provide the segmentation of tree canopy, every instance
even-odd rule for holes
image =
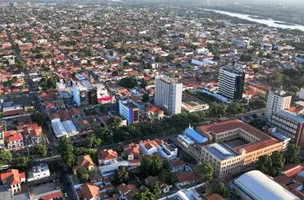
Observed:
[[[286,151],[284,152],[285,154],[285,156],[287,163],[295,163],[299,160],[298,159],[300,152],[300,147],[294,144],[289,144]]]
[[[116,172],[114,174],[113,178],[114,182],[118,184],[125,183],[127,184],[129,179],[129,173],[127,167],[123,166],[120,166]]]
[[[214,169],[210,163],[201,163],[201,162],[197,164],[194,169],[196,173],[200,176],[201,181],[205,182],[209,182],[213,179],[214,173]]]
[[[60,139],[59,144],[59,152],[61,153],[61,157],[63,161],[67,166],[72,168],[74,164],[75,158],[75,156],[73,150],[74,150],[70,138],[66,137],[64,137]]]
[[[121,87],[128,88],[135,88],[133,87],[137,86],[137,80],[133,77],[128,77],[121,79],[118,83]]]
[[[86,169],[82,167],[81,167],[77,169],[77,177],[83,182],[87,182],[89,179],[89,171]]]
[[[9,164],[12,160],[12,153],[11,155],[10,151],[6,150],[0,150],[0,165],[4,165]]]

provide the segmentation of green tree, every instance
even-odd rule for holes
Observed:
[[[300,152],[300,147],[294,144],[289,144],[286,151],[285,152],[285,156],[287,163],[297,163]]]
[[[59,151],[61,155],[61,157],[63,161],[68,167],[72,168],[74,164],[75,158],[75,156],[73,150],[74,150],[70,138],[66,137],[64,137],[60,139],[59,144]]]
[[[22,171],[24,171],[28,169],[29,161],[30,160],[26,157],[21,156],[23,157],[18,157],[14,159],[13,158],[12,164],[12,168],[14,168],[18,169]]]
[[[258,129],[263,130],[263,128],[266,124],[266,123],[264,120],[260,119],[256,118],[258,119],[254,119],[249,122],[250,125]]]
[[[176,181],[176,177],[175,173],[173,173],[168,169],[164,169],[166,168],[162,169],[159,175],[158,176],[161,181],[169,185],[173,185]]]
[[[141,78],[141,82],[140,86],[145,89],[147,87],[148,83],[144,78],[142,80]]]
[[[45,144],[39,144],[35,146],[35,148],[39,154],[43,157],[45,157],[47,154],[48,150],[48,146]]]
[[[197,164],[194,169],[196,173],[200,176],[201,181],[205,182],[209,182],[213,179],[214,173],[214,169],[210,163],[201,163],[201,162]]]
[[[274,151],[271,156],[272,164],[272,166],[270,175],[275,176],[277,176],[283,167],[284,167],[285,161],[284,153],[279,151]]]
[[[129,178],[129,173],[127,167],[123,166],[120,166],[116,172],[114,174],[113,178],[115,183],[119,184],[124,183],[126,183],[127,185]]]
[[[90,135],[86,137],[85,142],[85,146],[88,148],[93,148],[97,147],[101,145],[102,141],[99,137],[98,139],[94,133],[93,133],[91,134]]]
[[[10,151],[6,150],[0,150],[0,165],[4,165],[9,164],[12,160],[12,153],[11,155]]]
[[[230,103],[227,109],[227,113],[235,115],[241,113],[242,113],[246,110],[244,108],[240,103],[236,102],[232,102],[231,105]]]
[[[157,198],[149,189],[145,189],[147,190],[144,190],[135,194],[132,198],[132,200],[156,200]]]
[[[128,77],[121,79],[118,83],[121,87],[128,88],[135,88],[133,87],[137,86],[137,80],[133,77]]]
[[[122,119],[120,117],[116,116],[115,116],[111,118],[107,121],[107,125],[111,127],[119,127],[121,125],[122,121]]]
[[[161,194],[161,189],[159,184],[157,183],[150,183],[148,186],[149,189],[151,193],[153,193],[157,199]]]
[[[213,189],[214,192],[219,194],[223,196],[225,198],[227,198],[229,195],[229,189],[224,183],[220,182],[218,184],[217,183]]]
[[[77,177],[83,182],[87,182],[89,179],[89,171],[86,169],[82,167],[81,167],[77,169]]]
[[[142,101],[144,102],[148,102],[150,98],[148,94],[146,92],[142,97]]]
[[[257,162],[257,169],[259,169],[261,171],[266,174],[271,174],[272,172],[271,173],[272,169],[272,160],[270,156],[266,155],[259,157],[259,160]]]
[[[142,171],[146,172],[153,176],[157,176],[161,171],[163,167],[163,161],[156,155],[148,156],[150,155],[145,155],[142,160],[141,163],[141,165]]]

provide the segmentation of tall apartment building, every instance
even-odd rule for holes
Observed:
[[[280,89],[278,90],[270,90],[268,94],[268,98],[267,102],[266,113],[265,113],[268,118],[272,116],[272,114],[281,110],[284,110],[289,109],[292,97],[291,95],[287,94],[284,90]]]
[[[72,81],[71,84],[73,93],[74,101],[78,106],[84,105],[88,105],[97,104],[97,92],[95,87],[87,80],[83,80],[79,81]]]
[[[293,96],[287,94],[284,90],[280,89],[278,90],[273,90],[269,91],[267,103],[266,114],[268,120],[268,124],[273,128],[275,128],[283,134],[291,139],[294,143],[300,145],[304,144],[304,117],[303,112],[293,112],[289,111],[290,105]]]
[[[154,100],[156,105],[161,107],[165,109],[169,114],[177,114],[181,112],[182,100],[182,92],[183,84],[170,77],[162,75],[158,76],[156,76],[155,83],[155,93]]]
[[[243,96],[244,82],[245,77],[245,73],[243,71],[226,67],[222,67],[219,71],[219,79],[218,77],[219,83],[219,93],[224,96],[230,99],[239,100],[241,100]]]
[[[140,116],[139,115],[139,108],[135,106],[131,100],[119,100],[119,112],[120,116],[127,120],[129,126],[131,124],[139,123]]]

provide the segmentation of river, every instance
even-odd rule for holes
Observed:
[[[281,21],[275,20],[269,18],[269,19],[262,17],[257,16],[253,17],[252,17],[253,15],[242,14],[238,13],[224,11],[212,9],[203,9],[206,11],[211,11],[222,14],[227,15],[233,17],[235,17],[246,20],[262,24],[272,27],[280,28],[285,29],[297,29],[303,31],[304,31],[304,27],[303,25],[293,24]]]

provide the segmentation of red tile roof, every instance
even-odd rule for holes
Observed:
[[[59,198],[63,196],[61,191],[57,191],[59,192],[53,192],[55,193],[48,194],[43,197],[43,200],[51,200],[57,198]]]
[[[187,182],[198,181],[199,179],[199,178],[195,173],[194,171],[181,171],[183,172],[178,172],[176,173],[177,181],[180,183]]]
[[[117,158],[118,156],[117,152],[111,149],[105,149],[100,151],[99,152],[99,158],[105,160],[111,160]]]
[[[82,185],[79,191],[80,196],[84,198],[85,199],[89,200],[93,198],[98,198],[100,197],[99,192],[99,187],[91,184],[90,183],[86,183]]]
[[[22,180],[21,179],[25,178],[25,173],[23,172],[24,173],[19,173],[19,170],[15,169],[11,169],[10,171],[3,173],[0,174],[0,177],[2,182],[4,181],[8,181],[8,183],[10,186],[15,185],[21,183]]]

